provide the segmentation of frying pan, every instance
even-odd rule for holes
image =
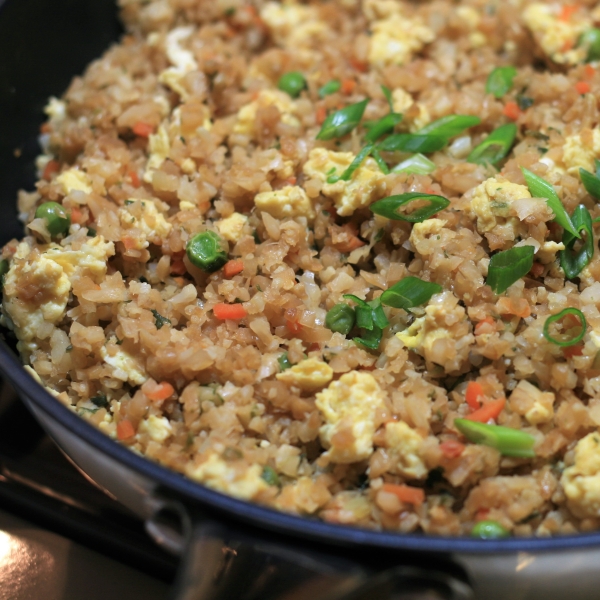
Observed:
[[[62,451],[92,481],[138,514],[156,543],[181,556],[181,568],[170,597],[174,600],[285,600],[438,599],[563,598],[595,598],[600,577],[600,532],[551,538],[530,538],[489,541],[372,531],[293,516],[222,495],[134,453],[102,434],[54,399],[26,373],[5,332],[5,341],[0,341],[0,370]],[[114,0],[0,0],[0,199],[3,217],[0,221],[0,244],[24,234],[15,209],[17,189],[33,189],[35,178],[33,161],[39,150],[36,142],[47,96],[61,94],[72,78],[121,34]]]

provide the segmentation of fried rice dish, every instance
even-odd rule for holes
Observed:
[[[302,516],[374,529],[477,537],[548,536],[600,529],[600,108],[600,3],[515,0],[330,0],[326,2],[223,0],[119,0],[125,35],[45,108],[36,190],[19,194],[18,209],[26,236],[2,247],[2,323],[15,338],[26,369],[64,405],[131,450],[225,494]]]

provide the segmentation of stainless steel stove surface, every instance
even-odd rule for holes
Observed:
[[[140,520],[85,479],[71,464],[44,433],[9,387],[3,386],[0,395],[0,600],[105,600],[109,598],[156,600],[165,598],[175,574],[177,559],[158,548],[146,533]]]

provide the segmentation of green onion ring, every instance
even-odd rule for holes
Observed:
[[[587,329],[587,322],[584,315],[578,308],[568,307],[558,313],[547,318],[544,324],[543,333],[544,337],[550,342],[561,347],[567,347],[575,345],[583,339]],[[580,319],[581,325],[581,332],[577,336],[570,340],[565,342],[552,337],[549,332],[549,328],[551,324],[563,318],[569,314],[574,315]]]
[[[401,220],[413,223],[420,223],[431,217],[449,206],[450,202],[442,196],[415,192],[411,192],[403,194],[390,196],[377,201],[370,205],[370,208],[373,213],[387,218],[393,220]],[[429,205],[418,209],[409,215],[403,214],[398,212],[399,208],[410,203],[419,200],[429,201]]]

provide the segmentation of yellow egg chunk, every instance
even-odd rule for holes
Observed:
[[[600,517],[600,434],[595,432],[587,435],[578,442],[575,448],[575,459],[574,464],[564,470],[560,481],[567,499],[568,506],[573,513],[580,518],[591,517],[596,518]]]
[[[369,157],[355,170],[349,181],[340,180],[335,183],[327,183],[327,178],[332,174],[341,175],[356,157],[350,152],[336,152],[320,148],[315,148],[310,152],[309,159],[302,168],[305,176],[323,181],[322,194],[333,199],[338,214],[342,216],[348,216],[354,213],[357,209],[369,206],[373,202],[381,197],[385,192],[384,176],[374,159]]]
[[[216,225],[219,232],[224,239],[231,242],[236,243],[241,239],[245,225],[248,221],[248,217],[239,213],[235,212],[228,217],[216,222]]]
[[[122,381],[131,383],[133,385],[142,385],[148,379],[148,375],[138,361],[122,349],[111,355],[107,350],[105,345],[99,351],[104,362],[111,367],[112,375],[115,379]]]
[[[600,155],[600,128],[595,128],[592,132],[592,140],[586,139],[589,143],[585,143],[580,134],[569,136],[565,139],[563,147],[563,160],[568,173],[579,175],[579,168],[583,168],[595,174],[595,161]]]
[[[152,181],[153,172],[158,169],[169,155],[171,147],[168,131],[164,125],[160,125],[156,133],[149,136],[149,155],[144,174],[143,179],[146,183],[151,183]]]
[[[125,202],[125,205],[118,210],[118,215],[121,227],[134,243],[134,248],[139,249],[143,249],[148,247],[150,243],[161,245],[163,239],[167,237],[171,231],[172,225],[168,223],[161,212],[159,212],[155,204],[152,200],[140,200],[130,199]]]
[[[321,388],[328,384],[333,378],[333,370],[328,364],[321,360],[314,358],[307,358],[281,373],[276,374],[277,379],[291,385],[298,387],[303,391],[310,392]]]
[[[241,499],[250,500],[255,500],[270,487],[261,476],[263,468],[256,463],[249,467],[240,461],[228,462],[213,452],[206,461],[197,466],[188,466],[186,473],[189,477],[209,487]]]
[[[256,115],[259,108],[264,108],[268,106],[275,106],[281,114],[281,120],[284,124],[296,127],[300,123],[298,119],[294,114],[295,110],[295,104],[288,94],[279,90],[261,90],[256,99],[252,102],[243,106],[238,113],[236,122],[233,129],[234,133],[249,135],[255,134]]]
[[[333,463],[352,463],[367,459],[373,453],[373,436],[375,432],[375,422],[377,411],[384,409],[384,394],[374,377],[367,372],[351,371],[341,376],[339,380],[333,382],[324,390],[316,395],[316,405],[326,422],[320,429],[320,440],[327,449],[326,455]]]
[[[422,436],[403,421],[387,423],[385,427],[385,439],[388,450],[395,463],[395,471],[401,475],[410,479],[422,479],[427,476],[428,470],[422,457],[422,452],[423,440]]]
[[[173,428],[167,417],[159,417],[155,415],[150,415],[146,418],[141,420],[138,429],[138,433],[147,433],[154,442],[161,443],[168,439],[173,434]]]
[[[61,184],[65,194],[69,194],[74,191],[81,191],[87,194],[92,193],[92,187],[90,178],[86,173],[76,168],[72,168],[66,171],[65,171],[56,177],[56,182]]]
[[[278,219],[297,217],[302,216],[310,220],[315,218],[315,212],[310,199],[302,187],[296,186],[287,186],[276,191],[262,192],[256,195],[254,201],[256,207],[260,210],[268,213],[272,216]]]

